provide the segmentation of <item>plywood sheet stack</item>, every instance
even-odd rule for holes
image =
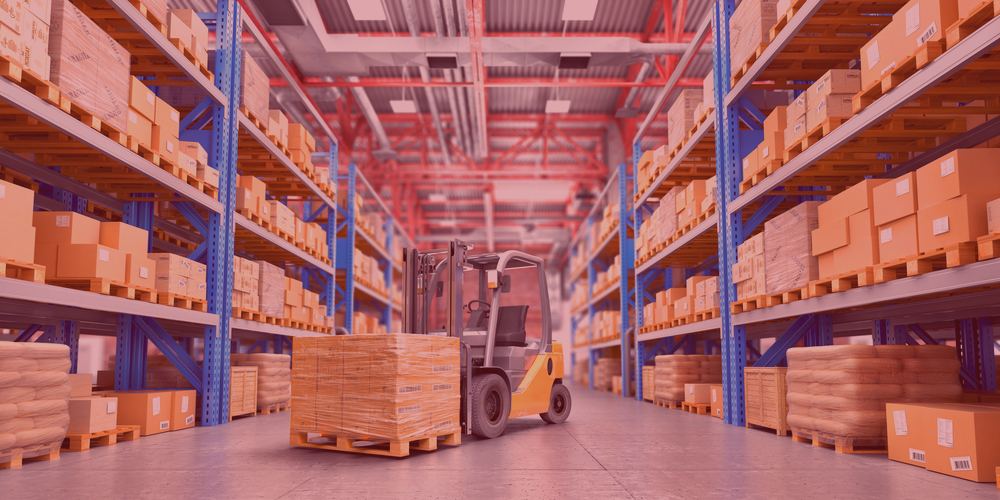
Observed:
[[[232,307],[254,311],[260,311],[260,292],[259,279],[261,271],[259,263],[237,256],[233,256],[233,278]]]
[[[20,44],[14,43],[13,30],[8,24],[17,24],[16,17],[12,23],[6,23],[0,30],[5,43],[1,44],[4,55],[11,58],[23,52],[23,59],[19,59],[25,70],[44,80],[50,80],[50,57],[48,53],[51,16],[51,2],[47,0],[25,0],[20,3],[22,9],[20,19]],[[18,2],[10,2],[7,8],[15,10],[18,6]]]
[[[278,318],[284,318],[285,310],[285,288],[286,282],[284,269],[264,261],[256,261],[259,269],[258,279],[259,303],[259,311],[266,315]]]
[[[291,395],[291,356],[283,354],[257,353],[248,354],[231,354],[231,366],[256,366],[258,370],[256,401],[258,411],[288,406]]]
[[[266,126],[269,118],[269,79],[253,58],[247,51],[243,51],[243,57],[241,65],[240,86],[240,108],[251,117],[262,123]]]
[[[459,432],[460,378],[459,342],[457,338],[402,334],[356,335],[319,338],[295,338],[293,342],[291,432],[319,432],[337,436],[394,440],[409,440]]]
[[[12,461],[12,453],[16,449],[22,449],[25,458],[52,453],[58,453],[69,424],[68,403],[71,393],[71,387],[68,381],[68,372],[70,368],[69,347],[64,345],[43,343],[0,342],[0,463]]]
[[[817,260],[812,251],[811,231],[818,227],[818,208],[821,203],[813,201],[801,203],[775,218],[765,222],[764,235],[764,248],[766,289],[760,294],[775,294],[806,287],[809,282],[819,278],[819,268]]]
[[[656,356],[654,374],[656,403],[677,404],[685,400],[685,384],[694,383],[720,383],[722,379],[722,361],[720,355],[672,355]]]
[[[737,300],[745,300],[766,294],[766,260],[764,254],[764,233],[762,232],[747,239],[737,247],[737,263],[732,266],[733,281],[736,286]]]
[[[621,358],[602,358],[597,360],[594,371],[594,388],[600,390],[607,392],[611,392],[613,387],[613,376],[621,376]]]
[[[885,409],[888,402],[911,403],[957,402],[962,392],[959,380],[960,365],[954,346],[895,346],[840,345],[789,349],[787,353],[788,423],[794,433],[812,433],[839,439],[869,439],[884,446],[887,433]]]
[[[130,54],[68,0],[52,0],[51,19],[49,38],[49,54],[51,58],[50,80],[77,105],[119,131],[125,132],[126,128],[129,94]]]

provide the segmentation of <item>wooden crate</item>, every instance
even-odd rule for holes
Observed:
[[[655,402],[655,366],[643,366],[642,369],[643,400],[653,402]]]
[[[747,427],[762,427],[775,430],[778,435],[783,436],[788,435],[789,429],[786,419],[788,411],[787,398],[787,387],[785,379],[787,367],[746,367],[744,373],[745,395],[745,410]]]
[[[257,390],[257,381],[258,367],[254,366],[235,366],[231,368],[230,379],[230,397],[229,420],[231,421],[235,416],[250,415],[255,415],[257,408],[256,398]]]

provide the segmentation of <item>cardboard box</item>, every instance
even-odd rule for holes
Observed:
[[[802,138],[804,137],[807,131],[807,117],[804,115],[791,122],[784,132],[783,138],[786,149],[787,148],[793,145]]]
[[[84,397],[71,397],[68,401],[69,425],[67,429],[67,434],[91,434],[115,429],[118,424],[118,399],[114,396],[86,396]]]
[[[6,181],[0,180],[0,219],[2,219],[26,225],[32,225],[33,216],[32,215],[34,204],[34,191],[14,184]]]
[[[668,111],[667,117],[668,125],[668,148],[671,150],[682,143],[688,130],[694,126],[694,121],[697,117],[693,116],[696,105],[701,102],[703,92],[699,89],[685,89],[680,91],[677,97]]]
[[[995,472],[1000,463],[1000,446],[996,446],[1000,439],[1000,407],[984,405],[948,404],[925,404],[919,408],[918,425],[924,436],[924,441],[927,452],[925,466],[927,470],[978,482],[992,482],[996,480]]]
[[[179,168],[185,171],[189,174],[197,177],[198,173],[198,164],[196,160],[181,151],[177,151],[177,164]]]
[[[92,395],[92,385],[93,379],[91,374],[68,374],[69,382],[71,386],[71,392],[70,397],[88,397]]]
[[[99,242],[101,244],[129,254],[133,254],[145,257],[148,253],[149,239],[149,235],[146,230],[121,222],[101,222],[99,232],[100,233]]]
[[[845,218],[862,211],[870,209],[873,205],[873,188],[890,181],[889,179],[867,179],[851,187],[820,205],[818,209],[819,225],[824,226],[837,220]]]
[[[96,378],[96,387],[101,388],[109,388],[113,389],[115,384],[115,374],[114,370],[98,370]]]
[[[180,18],[175,11],[175,9],[169,9],[167,15],[168,39],[181,41],[186,47],[190,44],[192,37],[192,32],[191,27]]]
[[[785,109],[786,116],[784,121],[785,125],[784,130],[790,127],[795,123],[802,118],[805,117],[808,111],[808,106],[807,99],[808,93],[802,93],[791,102]]]
[[[168,128],[155,124],[152,127],[152,138],[153,150],[159,154],[163,158],[173,164],[177,164],[178,146],[179,142],[176,135],[172,135]]]
[[[695,295],[686,296],[674,302],[673,310],[675,318],[681,318],[694,314],[694,303]]]
[[[197,177],[205,182],[209,186],[217,188],[219,187],[220,175],[218,170],[211,167],[199,164],[197,168]]]
[[[867,89],[879,82],[886,73],[894,69],[900,56],[909,56],[913,54],[913,50],[902,50],[900,42],[903,38],[904,28],[902,24],[891,22],[861,48],[861,81],[862,89]]]
[[[1000,199],[991,201],[987,205],[987,213],[988,233],[1000,233]]]
[[[24,6],[25,12],[29,12],[36,16],[40,21],[46,25],[50,24],[52,4],[51,5],[51,0],[23,0],[22,2]]]
[[[208,45],[209,31],[207,27],[194,10],[186,9],[170,9],[168,14],[172,14],[189,28],[191,33],[190,40],[184,43],[198,56],[198,52],[205,51]],[[207,62],[207,60],[199,58],[198,61]]]
[[[0,23],[16,33],[22,32],[22,21],[25,7],[21,0],[10,0],[0,3]]]
[[[848,219],[844,218],[821,226],[811,232],[812,242],[812,255],[818,256],[848,245],[850,242],[848,224]]]
[[[893,221],[907,216],[916,214],[918,208],[916,176],[915,172],[911,172],[890,181],[875,187],[873,191],[874,224],[881,226]]]
[[[816,98],[810,97],[808,105],[809,106],[806,117],[806,126],[808,131],[816,130],[819,127],[827,120],[833,118],[848,118],[853,116],[853,112],[852,103],[853,95],[829,95]]]
[[[947,29],[958,20],[958,2],[954,0],[912,0],[893,15],[892,23],[901,25],[903,29],[903,37],[897,40],[899,54],[913,53],[927,42],[943,40]],[[898,57],[897,64],[901,61],[902,57]]]
[[[748,0],[741,3],[732,14],[729,23],[730,32],[729,36],[730,44],[730,63],[733,75],[743,66],[761,45],[768,45],[770,41],[769,32],[776,22],[778,15],[776,10],[777,0]]]
[[[813,103],[818,103],[823,97],[833,95],[848,95],[852,96],[862,90],[861,85],[861,71],[850,69],[831,69],[811,85],[807,91],[808,95],[807,100],[812,108],[816,107]]]
[[[924,404],[910,403],[886,403],[887,437],[888,459],[897,461],[925,468],[928,442],[926,434],[928,430],[922,427],[924,417],[920,414],[925,408]]]
[[[207,296],[207,283],[192,278],[187,280],[186,285],[186,291],[185,295],[192,298],[202,300],[206,300]]]
[[[36,243],[67,244],[98,244],[100,240],[100,222],[87,216],[74,212],[33,212],[32,224],[36,229]]]
[[[4,234],[0,241],[0,258],[13,260],[23,263],[34,263],[48,267],[53,264],[53,260],[47,260],[44,256],[40,262],[36,242],[36,228],[27,223],[17,222],[5,219],[0,219],[0,234]]]
[[[49,70],[48,50],[49,42],[49,29],[48,22],[41,19],[35,14],[25,9],[22,19],[22,38],[24,50],[24,67],[43,79],[48,80]]]
[[[289,124],[287,116],[280,110],[269,110],[269,121],[273,121],[276,127],[273,134],[269,128],[269,135],[274,135],[279,139],[280,143],[287,146],[289,131]]]
[[[723,411],[724,406],[723,404],[724,398],[723,387],[720,385],[710,385],[711,401],[711,415],[720,418],[724,418]]]
[[[759,255],[763,255],[764,251],[764,232],[760,232],[750,237],[737,247],[738,261],[749,261],[750,258]]]
[[[155,262],[155,273],[157,276],[162,275],[171,275],[185,277],[196,277],[195,269],[196,263],[184,257],[178,255],[167,253],[150,253],[146,256]]]
[[[848,220],[849,240],[849,245],[834,250],[834,258],[835,274],[845,273],[863,270],[864,268],[873,266],[881,262],[879,255],[879,241],[876,228],[873,223],[870,209],[849,216]]]
[[[51,58],[50,80],[59,87],[61,92],[67,96],[75,103],[92,113],[96,110],[96,94],[94,87],[97,74],[100,49],[94,30],[98,29],[96,25],[69,1],[61,0],[52,5],[51,13],[49,54]]]
[[[879,258],[882,263],[886,263],[920,254],[917,223],[917,215],[913,214],[893,221],[878,227],[879,243]]]
[[[691,383],[687,383],[685,386],[685,402],[692,404],[711,404],[711,384]]]
[[[152,130],[153,126],[151,121],[140,114],[137,110],[130,108],[127,112],[126,133],[135,141],[145,148],[152,150],[153,148]]]
[[[704,282],[712,278],[708,276],[692,276],[686,280],[686,295],[691,296],[697,296],[698,292],[697,288],[699,284]]]
[[[125,283],[125,253],[107,246],[96,244],[69,244],[59,246],[57,258],[56,277],[61,278],[103,278],[121,283]]]
[[[139,80],[135,77],[131,77],[130,82],[128,103],[130,108],[133,109],[148,120],[153,121],[156,117],[155,111],[157,98],[154,92],[147,87]]]
[[[208,154],[204,148],[202,147],[200,143],[196,142],[180,141],[180,150],[197,161],[201,165],[208,166]]]
[[[171,390],[169,391],[157,391],[165,397],[169,397],[171,401],[170,418],[170,425],[169,430],[174,431],[194,427],[195,425],[195,413],[197,398],[197,391],[193,390]]]
[[[941,158],[917,170],[916,175],[917,184],[922,188],[917,191],[918,210],[923,210],[964,194],[989,194],[1000,193],[1000,149],[986,148],[956,150]]]
[[[759,161],[761,154],[758,149],[755,149],[743,158],[742,163],[743,178],[748,179],[757,173],[760,169]]]
[[[294,150],[314,152],[316,148],[315,137],[306,129],[304,125],[297,123],[290,123],[288,126],[288,142],[287,146],[290,150]]]
[[[150,289],[155,289],[156,285],[155,269],[156,263],[152,260],[147,258],[145,254],[126,254],[125,283]]]
[[[169,431],[171,422],[172,408],[172,394],[162,391],[116,391],[105,394],[105,397],[114,397],[118,399],[118,425],[139,425],[141,437]]]
[[[1000,193],[992,194],[966,194],[940,203],[931,207],[919,210],[917,214],[917,227],[919,248],[924,252],[931,251],[958,243],[974,241],[979,237],[988,234],[988,229],[986,211],[986,203],[998,197]]]

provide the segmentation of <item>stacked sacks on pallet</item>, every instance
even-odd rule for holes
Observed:
[[[655,387],[655,400],[659,402],[680,404],[684,399],[685,383],[722,383],[722,361],[720,355],[665,355],[655,357],[654,383]]]
[[[600,390],[607,392],[611,392],[613,387],[612,377],[621,375],[621,358],[600,358],[595,365],[594,378],[594,388]]]
[[[954,346],[884,346],[842,345],[791,349],[787,351],[788,369],[786,377],[788,388],[787,400],[789,409],[787,421],[793,432],[815,433],[833,438],[885,439],[887,433],[885,411],[886,402],[915,403],[955,402],[959,400],[962,390],[959,380],[960,365]]]
[[[231,357],[231,366],[258,366],[257,391],[257,402],[258,412],[267,409],[275,409],[288,406],[291,395],[291,356],[282,354],[255,353],[249,354],[239,354],[233,353]]]
[[[71,366],[68,346],[59,344],[0,342],[0,462],[8,461],[1,457],[13,449],[22,449],[25,458],[56,452],[60,449],[69,424],[68,403],[71,392],[68,375]]]

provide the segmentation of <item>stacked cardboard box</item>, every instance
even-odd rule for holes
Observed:
[[[715,105],[714,84],[714,73],[710,70],[707,76],[705,77],[702,89],[702,101],[697,104],[695,111],[696,118],[700,120],[700,117],[705,115],[714,110]]]
[[[284,318],[288,320],[304,323],[310,323],[311,311],[307,310],[308,306],[304,301],[304,292],[302,282],[293,278],[285,277],[284,294]]]
[[[577,325],[573,333],[573,345],[586,345],[588,341],[588,332],[589,328],[588,325],[582,323]]]
[[[381,323],[381,317],[379,314],[362,311],[355,311],[353,315],[352,327],[354,334],[383,334],[388,332],[387,325]]]
[[[181,256],[167,253],[149,253],[149,258],[155,261],[155,282],[157,291],[163,293],[182,296],[205,301],[207,296],[206,269],[204,265]]]
[[[722,361],[720,355],[674,355],[656,356],[655,361],[656,367],[654,372],[655,384],[655,395],[657,402],[679,403],[685,400],[685,384],[696,383],[720,383],[722,379]]]
[[[180,154],[183,154],[187,159],[188,170],[190,170],[190,162],[194,161],[196,176],[210,186],[217,188],[219,187],[220,177],[219,171],[209,165],[208,155],[206,151],[200,143],[181,141],[180,144],[179,162],[183,163]]]
[[[307,249],[312,250],[322,256],[327,256],[329,249],[327,242],[327,233],[322,224],[312,222],[310,223],[304,223],[306,236],[305,241],[305,245]]]
[[[100,222],[100,229],[99,244],[123,252],[125,259],[125,270],[124,283],[151,290],[155,288],[155,278],[154,274],[155,264],[148,256],[149,240],[149,235],[146,230],[120,222]]]
[[[209,30],[194,10],[186,9],[168,9],[167,14],[168,37],[173,40],[180,40],[194,55],[196,60],[207,67],[209,63],[207,50],[209,41]]]
[[[637,175],[637,193],[644,193],[650,185],[653,179],[653,175],[655,167],[655,161],[656,155],[655,151],[647,150],[641,156],[638,164]]]
[[[256,401],[258,411],[276,406],[287,406],[291,396],[291,356],[282,354],[258,353],[243,354],[233,353],[231,357],[231,366],[256,366],[258,370],[257,375],[257,388]]]
[[[959,379],[960,364],[954,347],[931,345],[910,346],[902,345],[869,346],[861,345],[838,345],[820,347],[792,348],[787,351],[788,370],[786,375],[788,412],[787,421],[793,432],[817,433],[826,437],[884,440],[886,436],[886,402],[939,402],[958,401],[961,394]]]
[[[647,318],[646,325],[659,324],[672,321],[678,317],[675,313],[674,308],[677,303],[686,296],[686,287],[670,288],[666,290],[658,292],[655,297],[655,306],[652,310],[653,314],[652,318],[656,323],[651,323]]]
[[[36,260],[36,230],[33,225],[34,191],[0,180],[0,231],[4,236],[0,241],[0,259],[16,261],[22,263],[34,263],[44,265]],[[48,265],[52,266],[56,263],[52,260]],[[49,272],[56,271],[53,267]]]
[[[247,211],[262,218],[270,219],[272,225],[278,225],[281,229],[281,222],[278,218],[277,211],[275,204],[280,204],[280,202],[273,200],[267,200],[266,195],[267,187],[265,183],[254,176],[247,175],[245,176],[237,176],[236,201],[235,207],[238,212]]]
[[[241,65],[240,92],[240,98],[239,107],[249,116],[267,125],[269,116],[269,81],[267,76],[248,52],[243,50],[243,57]]]
[[[767,285],[766,270],[767,262],[764,250],[764,233],[762,232],[747,239],[737,247],[737,263],[732,266],[733,281],[736,286],[737,300],[745,300],[767,294]]]
[[[1000,149],[975,149],[956,150],[916,171],[917,193],[917,235],[919,252],[928,252],[960,243],[973,241],[989,233],[986,204],[1000,196]]]
[[[953,0],[912,0],[894,14],[891,22],[887,25],[861,49],[861,83],[866,90],[880,81],[885,75],[898,66],[907,58],[911,57],[926,44],[939,42],[945,35],[947,28],[960,19],[958,12],[977,5],[981,2],[957,2]]]
[[[295,432],[318,432],[339,436],[399,440],[413,439],[454,433],[460,430],[459,416],[460,360],[458,338],[403,334],[359,335],[318,338],[294,338],[293,343],[291,430]]]
[[[769,166],[771,161],[783,160],[783,154],[785,149],[784,134],[787,127],[787,112],[788,106],[778,106],[768,115],[763,124],[764,139],[755,150],[756,158],[745,158],[743,164],[743,178],[747,179]]]
[[[353,262],[355,278],[367,286],[384,295],[388,295],[388,289],[386,288],[384,271],[379,266],[379,260],[364,253],[359,249],[355,247],[354,252],[354,262]]]
[[[686,89],[681,91],[674,102],[669,109],[667,117],[668,121],[668,140],[667,147],[668,151],[672,151],[683,143],[686,138],[688,131],[694,126],[695,122],[699,117],[695,115],[695,108],[702,102],[703,96],[703,91],[698,89]]]
[[[613,388],[613,376],[621,376],[621,358],[601,358],[596,361],[594,372],[594,388],[606,392],[611,392]]]
[[[686,383],[684,386],[684,402],[691,404],[711,404],[711,390],[712,384],[706,383]]]
[[[11,57],[19,51],[23,48],[23,57],[21,61],[25,70],[44,80],[48,80],[50,76],[49,42],[51,14],[51,2],[47,0],[26,0],[20,3],[22,7],[19,31],[22,44],[13,43],[13,29],[9,26],[4,26],[0,31],[6,43],[2,44],[4,56]],[[11,2],[7,7],[13,10],[17,8],[17,3]],[[16,18],[12,24],[16,24]]]
[[[306,171],[309,171],[314,168],[321,186],[328,184],[329,170],[329,166],[318,167],[312,167],[311,155],[316,149],[316,144],[315,139],[303,124],[295,123],[289,123],[287,133],[287,141],[286,145],[290,152],[290,159]]]
[[[765,223],[764,233],[764,248],[766,287],[762,294],[775,294],[806,287],[810,281],[819,279],[819,269],[817,258],[813,255],[811,233],[818,225],[818,212],[821,202],[811,201],[802,203]]]
[[[271,109],[268,113],[267,127],[268,131],[268,135],[271,140],[281,145],[287,145],[289,138],[289,124],[287,116],[280,110]]]
[[[887,179],[872,179],[863,181],[828,200],[818,208],[818,226],[812,233],[812,254],[818,258],[819,276],[824,279],[842,274],[861,271],[880,262],[878,236],[874,220],[873,201],[873,192],[878,186],[887,183]]]
[[[33,212],[33,224],[36,230],[35,249],[35,263],[47,266],[47,279],[89,279],[100,278],[120,283],[126,283],[126,253],[110,246],[102,245],[102,224],[96,220],[74,212]],[[132,251],[140,250],[144,252],[147,239],[146,231],[133,228],[118,243]],[[135,280],[142,281],[139,270],[135,268]],[[135,264],[141,267],[140,259],[135,259]]]
[[[0,404],[0,458],[15,448],[41,447],[33,456],[59,451],[70,421],[67,403],[72,391],[67,374],[70,368],[69,347],[59,344],[20,342],[0,342],[0,363],[4,364],[5,380],[21,380],[15,386],[3,389],[4,404]]]
[[[102,432],[114,429],[118,426],[117,416],[118,400],[114,397],[103,397],[99,395],[87,395],[77,396],[73,395],[68,401],[68,407],[69,423],[67,427],[67,434],[89,434]]]
[[[254,311],[260,311],[260,287],[259,280],[261,271],[259,263],[248,259],[244,259],[238,256],[233,256],[233,280],[232,307]]]
[[[720,297],[718,284],[719,280],[717,276],[707,277],[696,277],[689,278],[688,281],[695,280],[695,297],[694,312],[698,313],[711,311],[720,308]]]
[[[741,3],[733,13],[729,22],[730,34],[730,58],[731,74],[736,75],[760,47],[768,45],[770,41],[769,32],[777,21],[777,0],[749,0]]]
[[[285,286],[286,282],[284,269],[264,261],[259,261],[255,263],[259,266],[258,282],[259,298],[259,311],[266,315],[283,319],[285,311]]]
[[[785,127],[783,139],[785,147],[792,145],[811,131],[822,125],[827,120],[833,118],[847,118],[853,115],[852,97],[861,90],[861,77],[860,70],[832,69],[825,74],[792,102],[786,109]]]
[[[117,130],[126,131],[129,94],[130,54],[68,0],[53,0],[51,8],[51,20],[49,36],[49,54],[51,58],[50,80],[60,87],[61,92],[82,108]],[[20,7],[22,2],[14,2]]]
[[[689,224],[693,223],[697,219],[704,213],[702,209],[708,210],[714,203],[714,195],[709,199],[713,200],[705,206],[704,202],[708,197],[710,184],[714,192],[715,180],[715,176],[709,180],[693,180],[680,192],[675,197],[675,207],[678,219],[677,222],[678,229],[682,229]]]
[[[723,418],[724,406],[724,398],[723,387],[720,385],[711,385],[710,389],[711,395],[711,409],[710,414],[715,417]]]
[[[931,471],[978,482],[993,482],[997,480],[995,473],[1000,467],[1000,447],[996,446],[1000,439],[1000,407],[994,404],[922,403],[887,403],[884,415],[888,438],[888,455],[890,459],[926,468]]]
[[[265,213],[269,213],[270,220],[273,228],[293,237],[296,235],[296,217],[294,211],[285,204],[277,200],[269,200],[261,206],[265,205],[269,208],[264,209]]]
[[[573,383],[576,385],[585,387],[589,386],[590,371],[589,360],[584,359],[584,360],[577,361],[573,368]]]

